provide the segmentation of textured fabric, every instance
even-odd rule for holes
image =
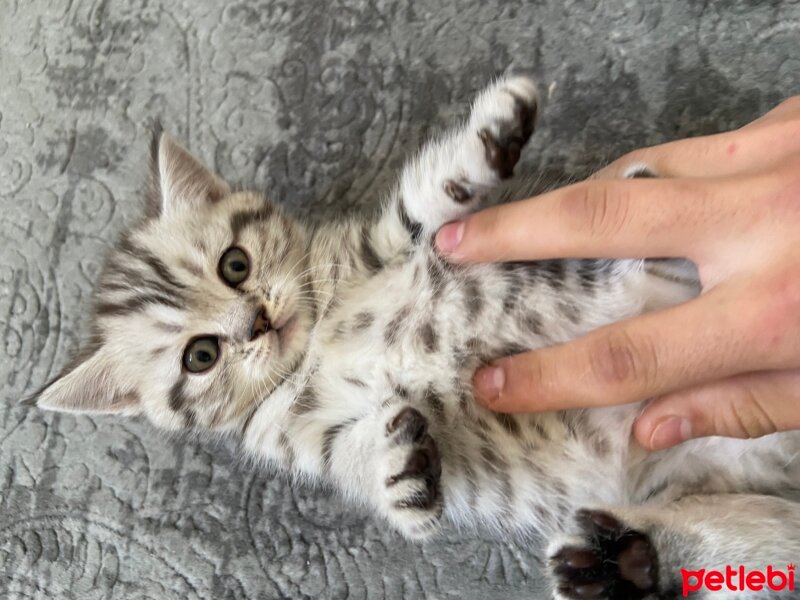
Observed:
[[[148,119],[155,118],[230,181],[259,188],[307,214],[320,217],[341,208],[373,205],[404,159],[426,135],[463,114],[471,95],[491,78],[510,69],[536,75],[543,97],[542,124],[522,167],[538,173],[578,175],[636,146],[739,126],[800,89],[800,2],[504,0],[269,0],[246,2],[115,0],[0,0],[0,376],[4,382],[0,407],[0,598],[423,598],[542,598],[541,563],[535,548],[482,534],[449,532],[440,540],[420,546],[407,543],[373,520],[319,490],[296,488],[239,460],[229,447],[204,441],[165,438],[142,421],[46,414],[18,403],[59,371],[77,345],[102,255],[124,223],[137,217],[144,178]]]

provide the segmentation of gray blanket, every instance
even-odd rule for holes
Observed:
[[[450,532],[430,543],[414,546],[321,490],[293,489],[280,477],[251,469],[228,447],[191,439],[166,439],[143,421],[47,414],[18,403],[55,375],[78,344],[101,259],[119,229],[138,215],[147,148],[147,120],[160,116],[166,128],[231,181],[259,188],[302,212],[323,218],[334,207],[364,208],[374,203],[406,156],[431,132],[463,115],[471,95],[491,78],[508,70],[535,74],[541,86],[544,116],[526,159],[526,169],[577,176],[633,147],[740,126],[800,89],[800,3],[793,1],[481,0],[278,0],[215,2],[211,0],[0,0],[0,374],[3,384],[0,406],[0,598],[175,598],[542,598],[541,561],[534,547],[470,532]]]

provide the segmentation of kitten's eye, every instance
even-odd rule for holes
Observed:
[[[250,268],[249,259],[246,253],[241,249],[237,247],[232,247],[224,252],[220,260],[218,269],[220,276],[226,284],[232,287],[236,287],[248,278]]]
[[[202,337],[195,339],[189,343],[184,353],[183,360],[183,364],[188,371],[195,373],[203,372],[210,368],[216,363],[219,353],[219,346],[217,337]]]

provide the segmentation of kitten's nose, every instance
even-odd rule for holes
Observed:
[[[260,336],[269,332],[271,328],[271,324],[267,314],[266,309],[262,308],[256,314],[251,327],[250,341],[254,340]]]

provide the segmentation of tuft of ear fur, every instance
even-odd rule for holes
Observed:
[[[154,122],[151,128],[151,135],[146,196],[145,217],[148,219],[155,219],[160,216],[163,202],[161,193],[158,163],[159,146],[161,138],[163,134],[163,128],[161,122],[157,118]]]
[[[204,202],[217,202],[230,193],[230,187],[189,152],[162,130],[160,122],[156,122],[153,128],[153,136],[151,144],[150,173],[147,194],[146,217],[157,218],[169,214],[183,206]]]
[[[115,413],[129,415],[137,414],[141,411],[139,394],[134,390],[126,389],[118,384],[100,350],[85,356],[79,356],[53,381],[40,392],[35,402],[38,407],[49,410],[78,413]]]

